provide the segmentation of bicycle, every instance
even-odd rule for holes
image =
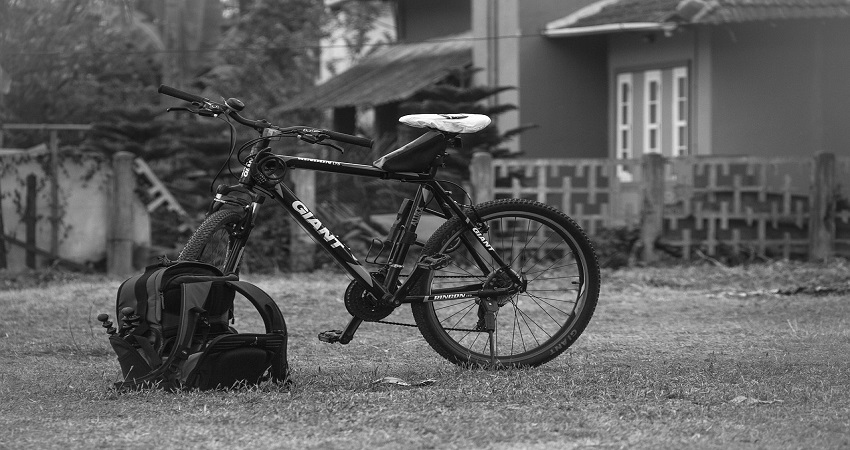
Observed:
[[[242,144],[236,158],[244,167],[236,185],[219,185],[206,217],[180,252],[179,259],[204,261],[216,265],[226,274],[238,273],[245,246],[258,217],[259,208],[268,197],[276,201],[315,240],[352,279],[344,294],[344,304],[352,317],[344,329],[319,333],[320,341],[348,344],[363,321],[416,326],[429,345],[445,359],[462,366],[512,367],[537,366],[551,360],[571,346],[587,326],[596,306],[600,287],[600,274],[596,256],[587,235],[572,219],[549,205],[525,199],[501,199],[474,205],[460,205],[436,176],[449,147],[459,147],[461,134],[476,132],[490,124],[487,116],[471,114],[438,115],[424,114],[401,117],[400,122],[429,130],[421,136],[368,165],[276,154],[269,148],[272,141],[287,137],[344,151],[335,142],[372,147],[370,139],[308,126],[279,127],[264,120],[248,119],[240,114],[245,104],[232,97],[220,103],[163,85],[158,92],[192,103],[192,107],[168,108],[226,120],[231,129],[231,160],[235,147],[233,121],[256,130],[260,136]],[[386,240],[375,239],[364,260],[377,268],[368,271],[346,246],[282,181],[288,170],[312,170],[417,184],[414,196],[403,200]],[[424,213],[446,220],[425,243],[417,239],[416,229]],[[415,325],[382,321],[402,304],[410,304]],[[415,264],[405,264],[412,247],[420,248]]]

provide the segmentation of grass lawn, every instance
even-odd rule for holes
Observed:
[[[568,352],[538,369],[502,371],[462,370],[439,358],[412,328],[364,324],[349,346],[323,344],[316,339],[317,332],[344,326],[348,319],[341,298],[348,279],[332,272],[248,278],[277,299],[290,327],[289,354],[295,385],[289,389],[270,385],[240,391],[171,393],[156,391],[117,393],[109,387],[121,374],[96,315],[112,311],[118,280],[58,276],[38,283],[0,275],[0,448],[360,448],[535,448],[850,448],[850,264],[819,265],[781,262],[732,269],[707,265],[663,268],[637,268],[604,273],[599,306],[585,333]],[[247,302],[238,308],[236,328],[246,332],[261,328]],[[435,379],[432,385],[412,388],[372,382],[386,376],[412,381]],[[406,306],[390,317],[394,321],[413,322]]]

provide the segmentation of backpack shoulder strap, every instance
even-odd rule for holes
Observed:
[[[284,318],[278,306],[268,294],[258,287],[245,281],[238,280],[226,282],[228,285],[248,299],[257,310],[262,318],[266,329],[266,333],[280,336],[283,340],[283,351],[275,355],[270,371],[273,380],[278,381],[283,381],[288,379],[289,369],[286,354],[286,342],[288,338],[286,326]]]
[[[139,276],[134,285],[134,290],[135,298],[139,300],[136,312],[135,313],[147,321],[148,307],[148,300],[151,294],[156,294],[151,292],[150,293],[151,285],[148,280],[157,273],[161,277],[162,272],[168,267],[160,264],[146,266],[144,273]]]
[[[248,299],[259,312],[263,320],[267,333],[274,333],[286,335],[287,331],[284,318],[278,306],[268,294],[258,287],[250,283],[241,281],[229,281],[227,284]]]

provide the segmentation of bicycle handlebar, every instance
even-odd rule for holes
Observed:
[[[300,126],[283,128],[275,126],[262,119],[256,120],[248,119],[242,116],[235,110],[226,105],[222,105],[200,96],[188,93],[178,89],[165,85],[160,85],[158,92],[167,95],[186,101],[200,104],[202,108],[207,108],[213,110],[211,112],[215,114],[225,113],[239,123],[259,130],[263,129],[270,128],[280,131],[301,134],[311,134],[320,135],[332,140],[364,147],[372,148],[373,144],[372,139],[351,135],[334,131]]]
[[[328,130],[318,130],[323,134],[327,135],[329,139],[334,140],[340,142],[347,143],[359,146],[368,148],[372,148],[373,144],[373,140],[371,139]]]
[[[185,92],[175,88],[165,85],[160,85],[158,91],[159,93],[167,95],[190,102],[195,102],[203,104],[211,102],[209,100],[199,96]]]

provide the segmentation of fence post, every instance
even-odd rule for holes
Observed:
[[[131,153],[122,151],[113,155],[112,162],[113,176],[112,181],[111,210],[111,219],[107,245],[107,273],[111,275],[127,276],[134,271],[133,262],[134,228],[133,215],[133,208],[135,197],[136,176],[132,166],[135,156]]]
[[[301,228],[294,220],[290,220],[290,270],[298,272],[312,270],[315,268],[315,253],[316,245],[311,236],[304,232]],[[292,170],[291,175],[291,179],[293,183],[296,196],[309,208],[314,209],[316,202],[316,175],[314,171],[304,170]],[[300,153],[299,157],[312,158],[315,156],[310,153]]]
[[[809,259],[818,261],[827,260],[832,254],[835,235],[835,208],[834,195],[836,186],[835,171],[836,159],[833,153],[820,152],[815,155],[810,203],[809,240]]]
[[[494,177],[493,170],[493,156],[488,152],[479,151],[473,153],[470,168],[470,180],[473,187],[473,197],[475,205],[486,201],[493,200]]]
[[[59,236],[59,224],[61,220],[59,216],[59,160],[59,149],[58,130],[54,129],[49,132],[49,141],[50,159],[49,168],[50,172],[48,176],[50,179],[50,224],[51,230],[50,239],[50,251],[54,256],[58,256]]]
[[[25,260],[27,268],[35,269],[37,263],[35,250],[37,243],[36,237],[37,229],[37,180],[35,174],[29,174],[26,179],[26,200],[23,220],[25,224],[25,231],[26,253]]]
[[[656,260],[657,256],[654,249],[655,242],[661,236],[663,229],[664,191],[665,190],[664,169],[664,158],[659,154],[644,154],[641,159],[642,173],[642,186],[641,231],[641,241],[643,245],[642,260],[649,262]]]
[[[0,190],[0,270],[7,268],[7,263],[5,229],[3,218],[2,203],[2,190]],[[2,142],[0,142],[0,148],[2,148]],[[2,133],[1,129],[0,133]]]

